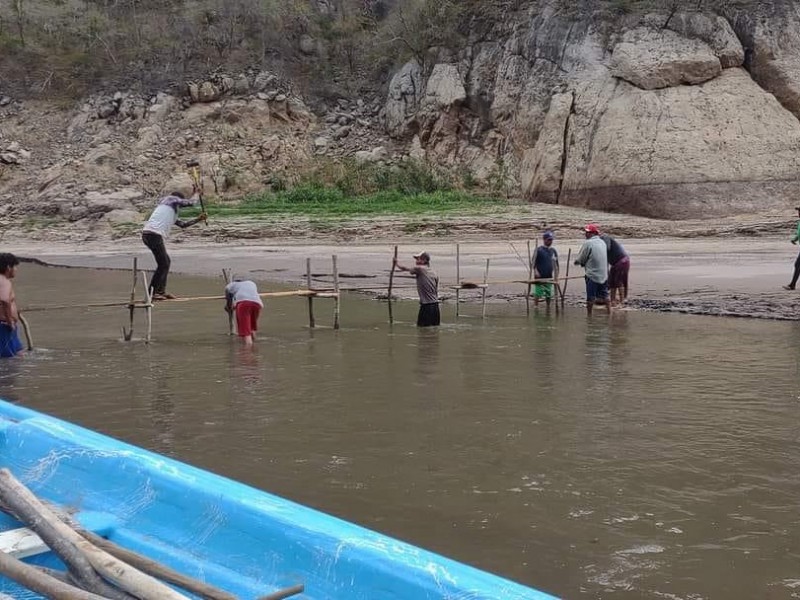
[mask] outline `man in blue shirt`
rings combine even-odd
[[[557,279],[559,271],[558,254],[556,250],[553,246],[554,236],[553,232],[548,230],[543,233],[543,245],[537,247],[533,261],[533,273],[535,279]],[[534,283],[534,303],[537,307],[540,300],[544,298],[549,309],[553,296],[554,284],[549,282]]]

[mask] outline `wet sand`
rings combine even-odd
[[[784,237],[744,237],[621,239],[632,258],[630,309],[775,319],[800,320],[800,292],[786,291],[780,287],[788,282],[798,249]],[[172,273],[220,277],[224,267],[266,283],[305,285],[305,258],[311,257],[315,287],[331,286],[331,254],[337,254],[343,287],[377,287],[369,293],[385,294],[391,263],[393,239],[378,243],[323,241],[311,244],[282,241],[229,241],[220,243],[177,236],[167,244],[172,260]],[[154,269],[153,257],[137,237],[114,241],[64,242],[14,240],[6,243],[4,250],[55,265],[103,268],[130,268],[132,256],[138,256],[140,267]],[[526,240],[509,241],[472,239],[461,243],[461,280],[482,282],[486,258],[490,259],[490,283],[523,279],[528,275],[524,260]],[[433,266],[441,278],[440,291],[446,302],[454,297],[456,241],[451,239],[413,244],[403,237],[399,249],[400,263],[413,264],[412,253],[424,249],[431,253]],[[488,296],[492,302],[519,301],[523,284],[499,283],[490,285]],[[582,240],[574,237],[555,241],[564,270],[569,248],[575,256]],[[395,279],[396,296],[416,298],[412,280],[397,275]],[[582,303],[583,282],[578,278],[568,283],[567,300],[571,305]],[[461,297],[468,301],[480,299],[477,292],[464,292]],[[581,275],[583,270],[571,265],[570,276]],[[24,288],[24,271],[20,272],[20,288]],[[219,289],[209,285],[209,294],[219,293]]]

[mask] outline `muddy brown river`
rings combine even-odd
[[[769,599],[800,598],[800,424],[800,323],[629,312],[587,319],[582,309],[568,309],[565,315],[525,315],[524,303],[492,304],[483,322],[479,305],[464,306],[456,324],[452,304],[443,306],[444,326],[437,331],[417,331],[413,302],[395,306],[396,325],[389,327],[385,303],[349,295],[342,303],[342,330],[308,329],[305,299],[267,300],[258,347],[249,353],[227,336],[227,319],[219,301],[159,305],[155,310],[153,344],[121,342],[124,308],[28,312],[38,350],[24,358],[0,361],[0,396],[213,471],[566,598]],[[37,267],[25,264],[17,282],[20,304],[29,306],[125,300],[130,287],[128,272]],[[172,291],[186,295],[220,294],[221,280],[172,277]],[[316,300],[318,324],[331,324],[332,303]]]

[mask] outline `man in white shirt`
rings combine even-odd
[[[166,285],[171,263],[170,258],[166,251],[165,242],[173,225],[183,228],[191,226],[207,219],[206,213],[201,213],[197,218],[185,221],[178,219],[179,208],[193,206],[198,198],[197,191],[191,198],[187,199],[179,192],[174,192],[161,199],[144,226],[142,233],[142,239],[144,243],[152,252],[157,264],[157,268],[153,275],[150,286],[153,300],[175,299],[173,295],[166,293]]]

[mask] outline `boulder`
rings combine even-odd
[[[621,41],[614,48],[610,68],[611,74],[642,89],[650,90],[687,84],[698,84],[712,79],[720,74],[722,70],[720,60],[706,43],[699,40],[686,38],[670,30],[657,31],[645,28],[638,28],[626,33]]]
[[[237,77],[234,82],[233,88],[233,92],[238,95],[243,95],[247,94],[250,90],[250,84],[248,78],[242,74]]]
[[[701,40],[709,46],[724,68],[741,67],[744,63],[744,50],[740,41],[728,20],[721,16],[695,12],[690,13],[678,12],[669,19],[667,27],[686,38]]]
[[[172,112],[178,109],[179,105],[178,99],[168,94],[160,92],[156,96],[154,102],[147,108],[147,118],[153,123],[160,123],[166,119]]]
[[[86,193],[83,199],[83,203],[87,208],[90,213],[106,213],[115,210],[133,210],[135,201],[141,200],[144,196],[144,192],[135,188],[123,188],[112,192],[91,191]]]
[[[203,103],[213,102],[221,97],[222,93],[220,89],[215,84],[210,81],[205,81],[199,86],[197,94],[197,101]]]
[[[564,174],[558,203],[663,218],[691,218],[700,216],[727,215],[783,208],[800,193],[800,122],[770,94],[761,89],[742,68],[725,69],[721,75],[700,85],[671,87],[653,91],[643,90],[630,84],[609,79],[584,82],[576,88],[574,108],[570,117]]]
[[[119,209],[115,209],[106,213],[102,218],[111,225],[130,223],[138,223],[142,221],[142,215],[138,212],[134,210]]]
[[[164,185],[162,189],[162,194],[169,194],[175,192],[180,192],[187,198],[192,195],[194,183],[192,178],[187,172],[181,172],[173,175]]]
[[[394,137],[404,137],[409,131],[410,121],[414,118],[423,95],[422,69],[415,59],[407,63],[392,77],[389,87],[388,95],[385,107],[385,124],[387,132]]]
[[[466,93],[461,76],[455,64],[436,64],[433,69],[425,87],[425,93],[422,100],[422,109],[447,110],[452,106],[464,102],[466,98]]]

